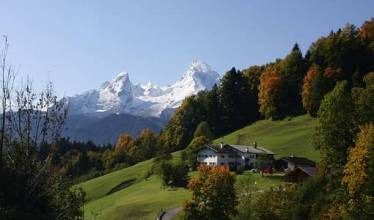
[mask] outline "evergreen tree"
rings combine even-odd
[[[302,81],[306,71],[306,63],[298,46],[298,44],[295,44],[291,52],[281,63],[281,68],[280,75],[281,79],[280,88],[280,98],[279,102],[280,107],[279,112],[281,115],[296,114],[302,112],[302,103],[301,99],[302,85]]]
[[[259,93],[259,89],[258,89],[260,82],[260,78],[263,72],[264,72],[265,66],[252,66],[243,71],[243,75],[245,78],[247,83],[245,91],[247,97],[246,98],[248,102],[248,106],[250,106],[247,113],[250,122],[258,120],[260,118],[258,94]]]
[[[87,155],[87,151],[82,151],[84,152],[79,153],[78,159],[75,165],[75,168],[78,175],[80,175],[84,174],[88,172],[90,168],[90,163],[89,159]]]
[[[209,125],[214,136],[218,136],[222,134],[223,134],[222,123],[221,121],[222,111],[220,100],[220,96],[218,88],[219,87],[215,84],[212,89],[212,90],[207,93],[205,105],[206,110],[207,114],[206,120]]]
[[[222,107],[222,111],[221,124],[225,132],[228,132],[240,127],[243,126],[250,121],[250,98],[248,98],[249,93],[248,91],[247,82],[242,73],[233,68],[225,74],[221,80],[219,91],[220,95],[220,102]]]

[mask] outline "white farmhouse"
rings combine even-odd
[[[254,146],[234,145],[223,144],[217,145],[207,145],[203,146],[198,150],[197,155],[197,165],[220,166],[227,165],[233,170],[240,168],[250,169],[255,168],[261,168],[267,166],[271,164],[274,158],[274,153],[268,150],[258,146],[255,142]]]

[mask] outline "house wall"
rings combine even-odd
[[[197,155],[197,160],[198,164],[211,165],[209,166],[219,165],[217,161],[218,160],[218,156],[216,152],[210,149],[202,149],[204,150],[200,150]]]
[[[256,166],[256,161],[257,155],[252,153],[248,153],[249,152],[245,153],[241,153],[241,156],[243,163],[244,166],[245,164],[249,166],[252,165],[253,168],[257,167]],[[248,159],[247,161],[246,163],[246,159]]]
[[[218,155],[218,165],[227,165],[231,167],[232,168],[236,168],[236,166],[243,163],[240,157],[238,159],[237,154],[232,154],[224,153],[226,154],[221,153],[219,154]],[[238,163],[240,164],[237,164]]]
[[[296,167],[294,163],[288,161],[287,169],[291,171],[295,169]]]
[[[227,165],[232,169],[236,169],[240,167],[244,167],[246,165],[253,168],[260,168],[264,165],[262,164],[256,163],[257,155],[253,153],[246,152],[220,153],[208,148],[199,151],[197,155],[197,160],[198,164],[202,164],[212,166],[220,166]]]

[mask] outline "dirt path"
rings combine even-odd
[[[181,210],[182,212],[182,207],[177,207],[166,211],[162,218],[162,220],[172,220]]]

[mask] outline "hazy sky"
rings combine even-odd
[[[313,40],[349,23],[359,26],[365,21],[374,16],[374,0],[321,0],[317,1],[303,0],[241,0],[147,0],[118,1],[104,0],[72,0],[38,1],[0,0],[0,35],[8,35],[10,43],[9,61],[17,67],[22,75],[29,74],[36,85],[49,80],[53,81],[59,94],[70,95],[100,86],[103,82],[112,78],[120,71],[129,71],[132,83],[145,83],[149,81],[162,85],[167,85],[179,79],[192,60],[196,58],[204,61],[221,74],[233,66],[241,69],[254,64],[262,64],[283,56],[289,52],[296,41],[304,52]]]

